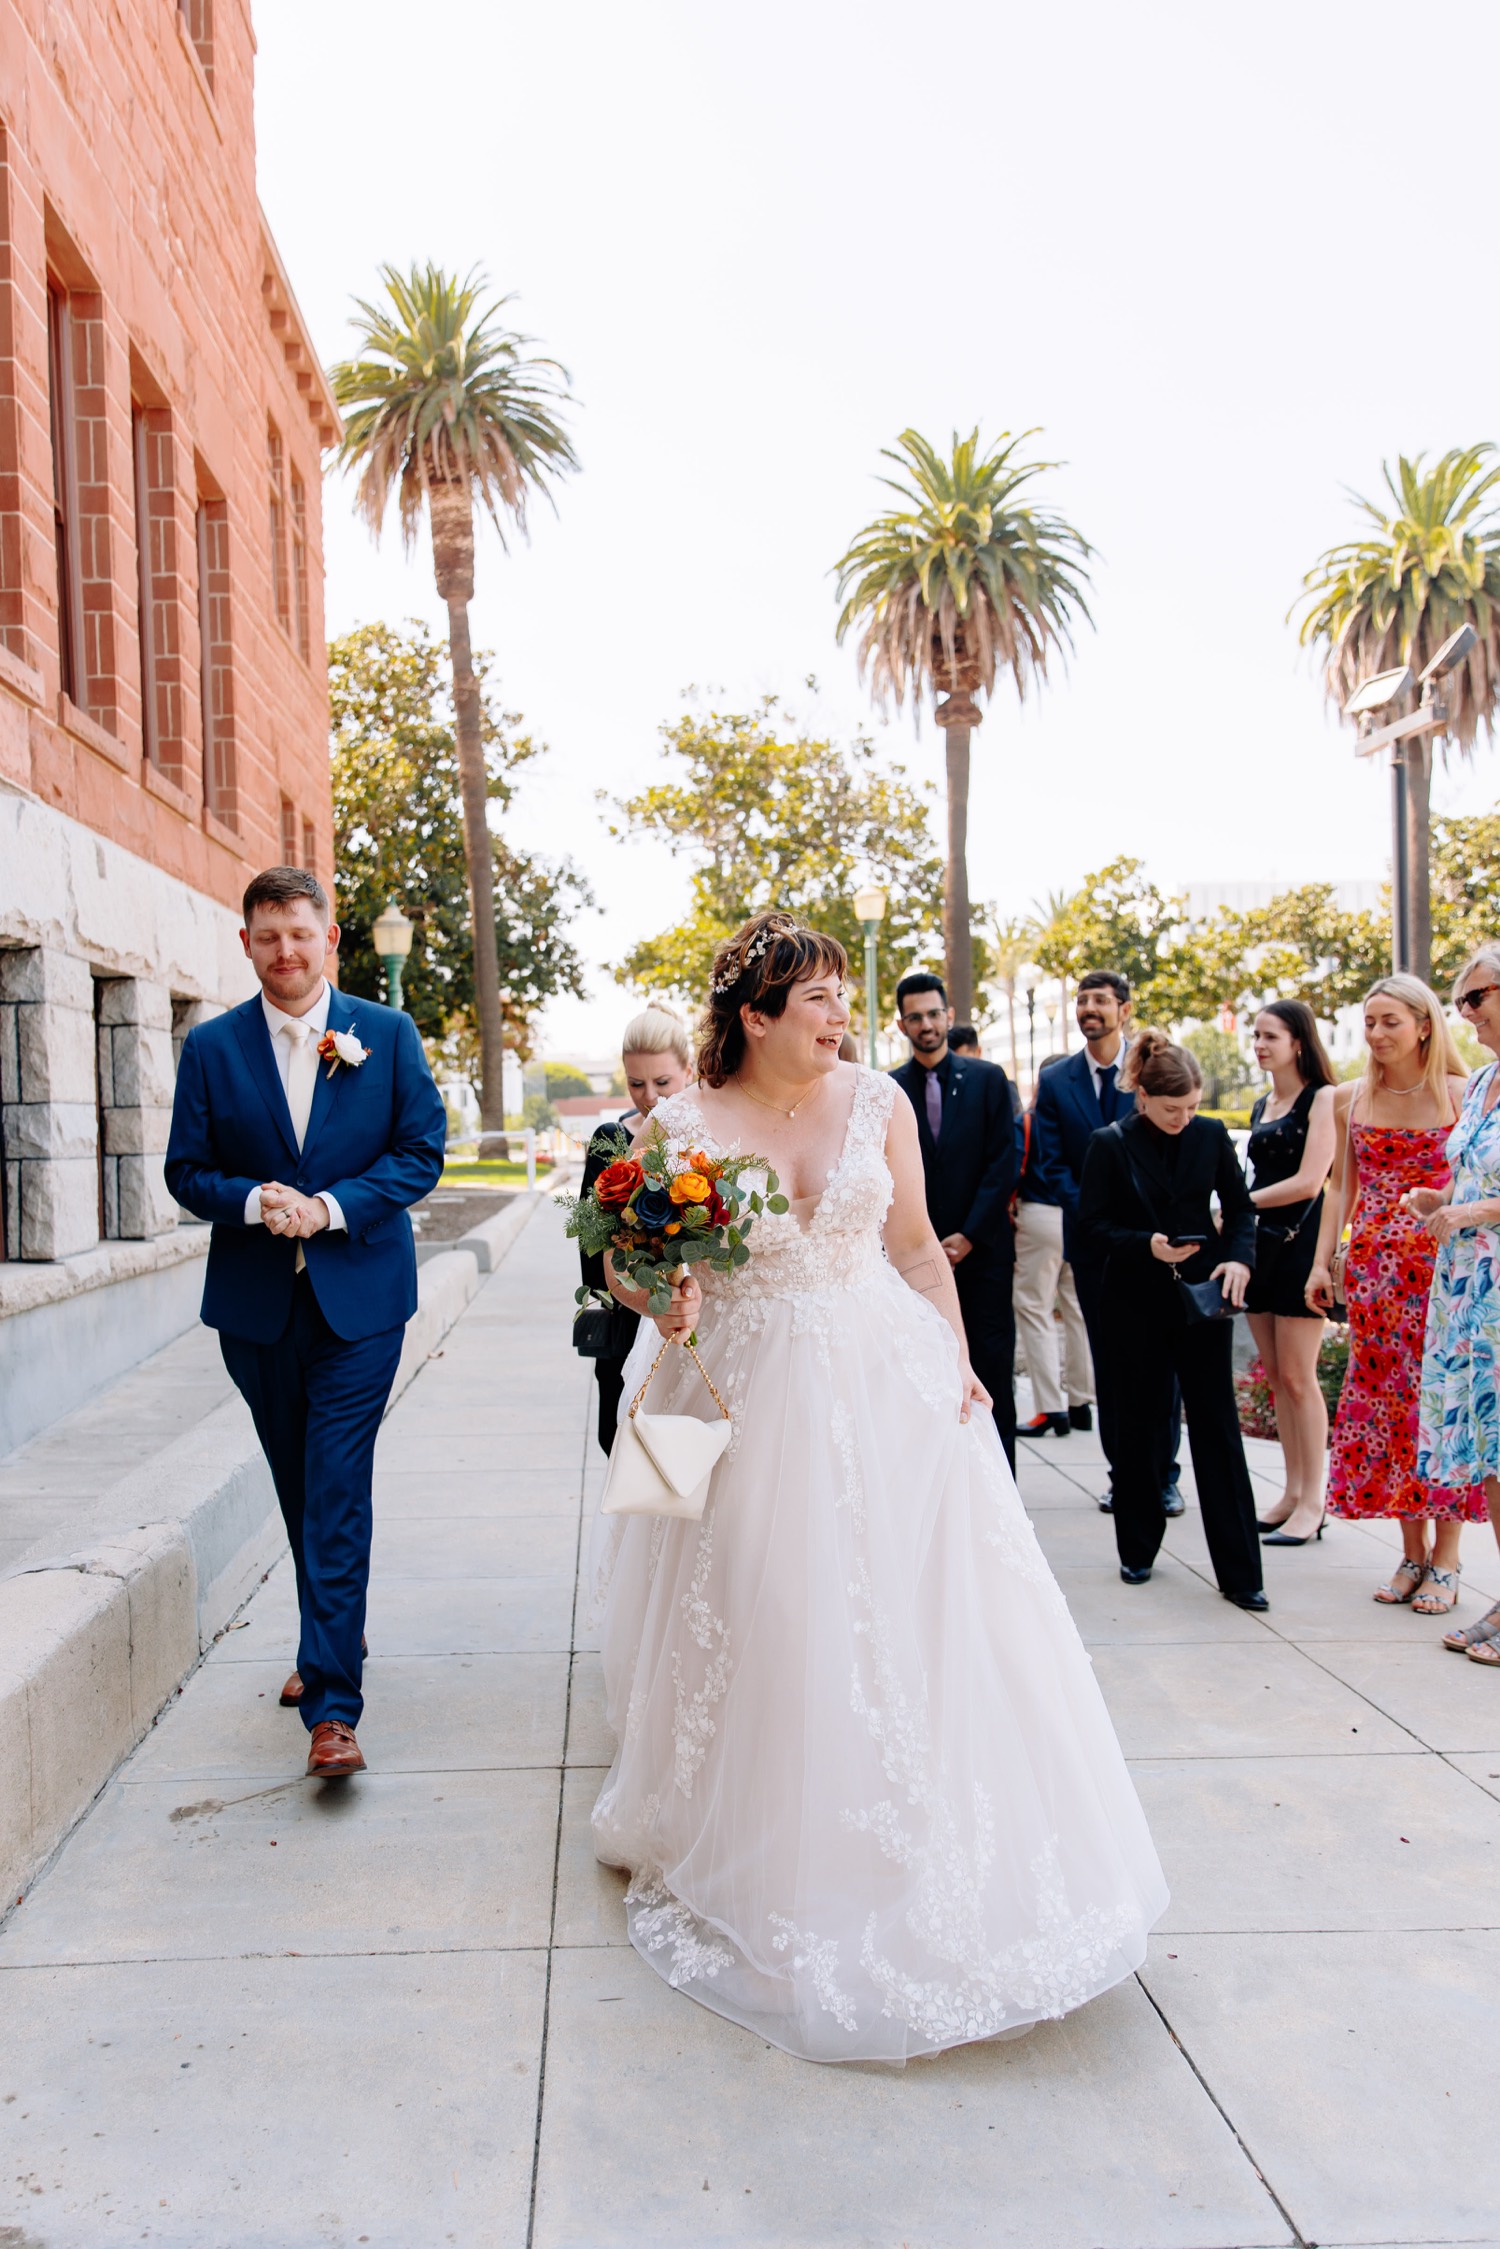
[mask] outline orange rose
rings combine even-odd
[[[644,1174],[640,1163],[632,1158],[620,1158],[608,1165],[595,1182],[594,1195],[600,1207],[606,1209],[621,1209],[644,1181]]]
[[[698,1204],[707,1201],[711,1192],[710,1181],[697,1171],[687,1171],[677,1176],[670,1184],[669,1193],[672,1201],[677,1205]]]
[[[717,1180],[722,1175],[723,1167],[721,1163],[708,1157],[704,1152],[698,1151],[691,1156],[691,1169],[709,1181]]]

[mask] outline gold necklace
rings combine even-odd
[[[777,1103],[768,1102],[745,1085],[740,1075],[736,1072],[734,1082],[743,1094],[757,1104],[792,1119],[806,1102],[822,1086],[822,1078],[815,1080],[807,1093],[802,1096],[788,1109]]]

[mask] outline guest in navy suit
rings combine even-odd
[[[898,1018],[912,1049],[912,1060],[892,1073],[916,1110],[929,1216],[954,1272],[972,1368],[992,1397],[994,1418],[1013,1470],[1015,1465],[1014,1324],[1012,1297],[1014,1246],[1009,1206],[1019,1169],[1014,1102],[1008,1077],[999,1065],[951,1054],[947,1039],[954,1018],[941,980],[929,972],[906,975],[897,986]]]
[[[418,1292],[409,1206],[435,1186],[442,1168],[446,1118],[410,1016],[333,990],[323,973],[339,943],[327,896],[313,873],[283,866],[256,876],[244,895],[242,941],[262,994],[188,1034],[180,1060],[165,1175],[173,1195],[197,1216],[213,1223],[201,1318],[219,1331],[224,1362],[249,1406],[278,1491],[295,1568],[301,1624],[297,1667],[282,1699],[297,1704],[311,1736],[308,1773],[333,1779],[364,1768],[354,1731],[362,1712],[362,1643],[372,1524],[371,1487],[374,1445]]]
[[[1110,1468],[1111,1490],[1100,1497],[1101,1509],[1110,1512],[1118,1441],[1118,1405],[1103,1307],[1103,1255],[1080,1237],[1077,1218],[1084,1160],[1094,1133],[1134,1112],[1135,1094],[1119,1086],[1132,1007],[1129,979],[1115,970],[1089,970],[1079,981],[1075,1001],[1076,1020],[1085,1042],[1083,1051],[1046,1067],[1036,1088],[1030,1168],[1043,1195],[1062,1208],[1064,1259],[1070,1267],[1089,1340],[1101,1445]],[[1171,1463],[1163,1505],[1170,1516],[1183,1513],[1177,1456],[1180,1439],[1180,1408],[1174,1405],[1167,1456]]]

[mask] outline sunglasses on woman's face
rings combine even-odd
[[[1472,988],[1461,995],[1456,1004],[1459,1012],[1477,1012],[1491,996],[1500,993],[1500,984],[1488,984],[1482,987]]]

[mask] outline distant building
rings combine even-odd
[[[1250,912],[1266,906],[1291,888],[1303,887],[1290,881],[1194,881],[1184,886],[1182,892],[1193,920],[1207,919],[1220,910]],[[1383,882],[1371,879],[1351,879],[1332,882],[1337,905],[1343,912],[1381,911]]]
[[[244,0],[104,8],[73,0],[0,0],[0,1200],[0,1347],[13,1400],[20,1373],[46,1376],[28,1411],[34,1424],[182,1329],[196,1309],[202,1229],[182,1229],[161,1177],[176,1049],[191,1022],[254,989],[236,938],[239,897],[250,871],[282,861],[332,872],[322,585],[320,454],[336,435],[337,412],[255,194],[251,21]],[[18,1438],[0,1406],[0,1451]]]

